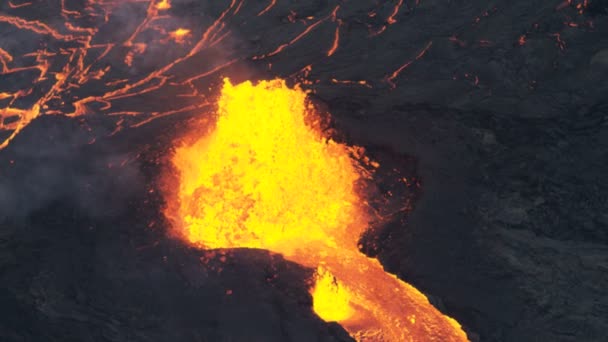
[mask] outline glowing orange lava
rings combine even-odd
[[[191,30],[183,28],[178,28],[178,29],[169,33],[170,38],[173,40],[177,43],[183,43],[187,37],[191,35]]]
[[[247,82],[235,86],[226,80],[219,100],[216,125],[211,133],[176,149],[172,161],[178,172],[179,185],[175,199],[169,196],[167,214],[183,237],[193,244],[208,248],[224,248],[247,247],[264,249],[284,255],[287,259],[318,270],[311,291],[315,313],[325,321],[337,321],[358,341],[467,341],[466,336],[456,321],[442,314],[430,304],[426,297],[410,285],[385,272],[381,264],[359,252],[357,244],[360,235],[368,226],[369,216],[365,200],[357,189],[363,180],[372,176],[361,166],[362,148],[345,146],[324,136],[316,127],[314,108],[306,101],[306,93],[300,89],[289,89],[283,80],[262,81],[257,85]]]
[[[156,4],[156,9],[159,10],[167,10],[171,8],[171,5],[169,0],[162,0]]]

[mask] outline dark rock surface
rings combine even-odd
[[[378,254],[385,267],[429,295],[436,305],[463,324],[474,341],[603,341],[608,327],[608,112],[608,14],[606,1],[405,1],[390,26],[390,16],[397,1],[280,1],[263,16],[256,16],[269,2],[248,1],[227,22],[232,38],[222,46],[221,60],[239,60],[221,72],[235,79],[302,76],[307,65],[313,65],[306,76],[315,97],[327,104],[340,131],[357,144],[388,147],[396,153],[416,157],[422,191],[407,219],[384,228]],[[32,123],[0,156],[0,253],[0,335],[3,341],[152,341],[299,341],[348,339],[340,328],[322,322],[312,314],[303,280],[309,272],[263,252],[245,251],[229,252],[228,262],[200,261],[204,253],[166,238],[157,208],[162,198],[149,190],[159,169],[156,163],[170,141],[194,115],[180,114],[103,139],[114,128],[110,118],[66,119],[46,116]],[[188,23],[211,24],[231,1],[175,0],[171,14]],[[294,39],[307,27],[298,20],[308,17],[330,18],[275,56],[257,58]],[[342,22],[339,48],[328,58],[337,23],[329,17],[338,4],[337,16]],[[148,107],[160,106],[166,99],[145,97],[132,103]],[[1,91],[11,91],[18,78],[1,76]],[[208,68],[201,57],[191,67]],[[268,268],[280,276],[268,283]],[[345,82],[365,80],[370,87]],[[206,266],[222,264],[222,273]],[[409,62],[394,78],[393,73]]]
[[[164,149],[157,146],[151,155],[150,146],[138,143],[139,138],[150,137],[151,131],[145,128],[92,144],[74,142],[90,132],[73,120],[60,117],[42,117],[25,130],[2,155],[13,164],[3,170],[2,188],[17,187],[4,192],[22,196],[12,198],[17,209],[11,207],[13,217],[2,222],[0,240],[0,304],[0,336],[3,341],[350,341],[350,337],[339,326],[321,321],[310,309],[312,304],[307,285],[312,271],[286,261],[280,256],[257,250],[224,250],[204,251],[167,237],[164,220],[160,210],[160,195],[154,189],[152,176],[159,173],[154,156]],[[141,161],[119,153],[141,151]],[[148,126],[156,132],[165,125],[175,127],[172,122],[163,122],[163,126]],[[157,143],[166,142],[168,138],[157,137]],[[51,132],[62,133],[54,138]]]

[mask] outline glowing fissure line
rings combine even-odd
[[[432,41],[429,41],[425,47],[419,53],[413,60],[407,62],[401,66],[390,75],[387,79],[387,80],[393,89],[396,85],[393,81],[398,77],[401,72],[407,68],[416,61],[423,57],[430,48],[432,45]]]
[[[1,48],[0,49],[0,62],[2,65],[2,74],[8,73],[9,69],[7,64],[13,61],[13,57],[7,52]]]
[[[340,28],[341,23],[339,22],[336,28],[334,36],[334,40],[332,46],[329,51],[328,50],[327,56],[330,57],[335,53],[339,46]]]
[[[170,111],[164,112],[157,112],[153,113],[153,116],[149,118],[135,124],[131,126],[136,128],[144,125],[154,120],[171,115],[177,114],[179,113],[202,109],[203,108],[209,107],[212,105],[209,103],[201,103],[203,104],[192,105],[182,108]]]
[[[273,51],[269,53],[263,55],[257,56],[252,57],[253,60],[257,60],[269,57],[276,55],[281,52],[286,48],[292,45],[301,39],[318,26],[332,17],[333,13],[338,10],[339,6],[338,5],[330,15],[323,18],[310,25],[302,32],[290,41],[286,43],[282,44]]]
[[[369,85],[367,81],[363,80],[356,81],[352,80],[345,80],[331,79],[331,82],[335,84],[353,85],[357,85],[362,86],[369,88],[373,88]]]
[[[244,3],[244,0],[241,0],[239,4],[234,11],[233,14],[234,15],[238,14],[238,12],[239,12],[241,8]]]
[[[202,50],[205,46],[205,45],[209,40],[211,33],[216,30],[217,27],[221,24],[224,19],[228,14],[235,6],[237,0],[232,0],[232,1],[229,7],[221,13],[220,17],[216,20],[214,22],[204,33],[201,40],[197,44],[188,55],[187,57],[190,57],[195,54]]]
[[[387,19],[387,23],[389,24],[393,24],[397,22],[395,19],[395,18],[398,13],[400,9],[403,4],[404,0],[399,0],[397,4],[394,8],[392,12]]]
[[[215,40],[210,43],[208,47],[209,48],[211,48],[222,42],[223,40],[231,34],[231,31],[227,31]]]
[[[49,35],[58,40],[66,41],[70,41],[77,40],[72,36],[68,35],[64,35],[53,29],[47,25],[43,23],[35,21],[28,21],[18,17],[13,17],[4,15],[0,15],[0,22],[8,23],[18,28],[28,30],[38,34],[45,35]]]
[[[63,16],[67,19],[67,16],[70,15],[77,16],[81,16],[80,12],[76,11],[71,11],[66,9],[65,0],[61,0],[61,11]],[[66,23],[67,25],[67,22]]]
[[[204,73],[191,77],[180,83],[182,85],[188,84],[196,80],[206,77],[219,71],[220,70],[232,65],[240,60],[240,58],[236,58],[234,59],[229,61],[225,63],[219,65]]]
[[[11,1],[8,1],[9,8],[14,9],[20,8],[32,5],[34,3],[30,2],[27,2],[19,4],[15,4]]]
[[[148,25],[158,14],[159,10],[157,7],[156,1],[152,0],[149,4],[146,17],[140,24],[132,34],[123,44],[125,46],[131,46],[136,38]]]
[[[332,13],[331,17],[333,22],[337,22],[336,29],[334,35],[334,40],[332,45],[330,49],[327,54],[328,57],[330,57],[335,53],[339,46],[340,30],[340,29],[342,25],[342,20],[337,18],[337,10],[338,12],[340,6],[337,6]]]
[[[276,5],[277,1],[278,0],[271,0],[270,4],[265,8],[257,14],[257,16],[261,16],[269,11]]]

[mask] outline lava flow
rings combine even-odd
[[[466,341],[467,337],[456,321],[442,314],[430,304],[427,298],[413,287],[385,271],[379,262],[362,254],[357,246],[360,235],[366,230],[371,219],[363,193],[364,184],[372,175],[365,164],[362,148],[346,146],[325,136],[319,128],[319,119],[305,92],[299,88],[291,89],[281,80],[263,81],[255,85],[250,82],[234,85],[226,80],[218,104],[216,124],[212,132],[204,136],[195,136],[195,143],[184,144],[176,149],[171,161],[178,171],[179,186],[174,196],[168,196],[167,217],[172,220],[179,234],[190,243],[205,248],[258,248],[281,254],[289,260],[317,270],[311,290],[314,311],[324,320],[338,322],[358,341]]]

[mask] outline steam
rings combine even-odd
[[[40,118],[30,124],[8,148],[0,153],[1,164],[0,169],[0,221],[11,219],[23,219],[34,212],[58,202],[77,209],[83,214],[92,217],[111,217],[122,214],[127,207],[128,199],[144,189],[144,180],[137,164],[128,153],[110,152],[91,153],[92,146],[88,144],[91,140],[91,135],[74,119],[56,116]]]

